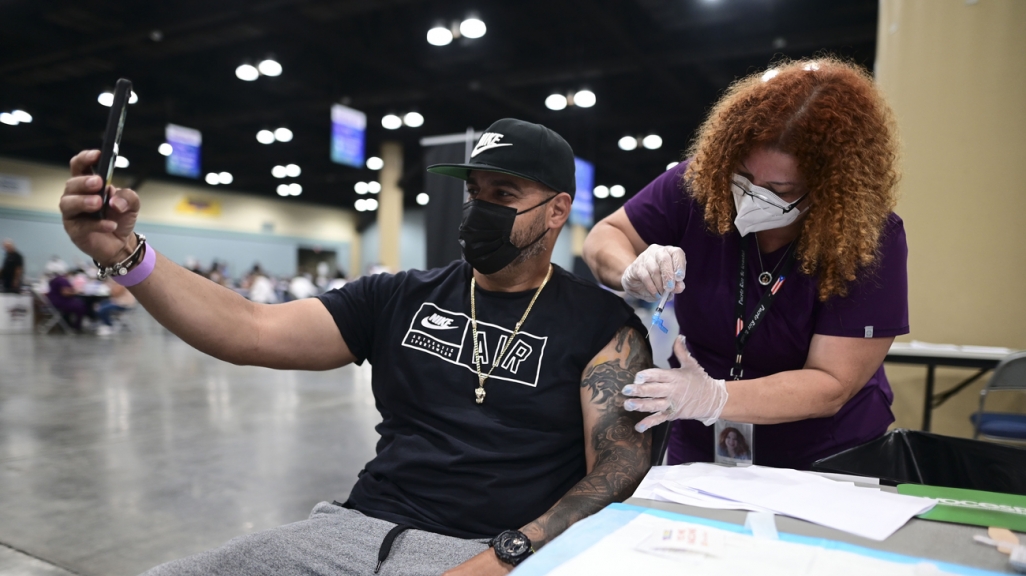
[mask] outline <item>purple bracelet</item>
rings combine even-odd
[[[155,268],[156,258],[156,252],[148,243],[145,247],[145,253],[142,261],[124,276],[116,276],[112,279],[118,284],[125,287],[131,287],[136,285],[148,278]]]

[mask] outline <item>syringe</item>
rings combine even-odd
[[[667,282],[666,289],[661,297],[652,317],[652,327],[658,327],[662,332],[667,333],[669,332],[663,322],[661,316],[666,304],[673,292],[674,283],[672,280]]]

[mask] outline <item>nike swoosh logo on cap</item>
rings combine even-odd
[[[487,150],[499,147],[512,146],[512,143],[497,143],[505,135],[497,133],[484,133],[478,143],[473,150],[470,155],[471,158],[475,157],[480,153]]]

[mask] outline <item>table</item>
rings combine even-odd
[[[1006,357],[1016,351],[998,349],[988,350],[977,347],[971,347],[936,345],[916,345],[911,343],[895,342],[891,346],[884,363],[927,365],[927,369],[922,430],[929,432],[931,427],[932,409],[938,407],[994,368]],[[976,368],[977,372],[954,387],[941,393],[934,394],[935,370],[936,366]]]

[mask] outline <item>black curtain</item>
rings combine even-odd
[[[428,269],[443,267],[451,262],[462,258],[461,248],[458,242],[458,231],[462,214],[464,183],[458,179],[426,172],[423,188],[430,198],[425,210],[426,264]],[[461,141],[456,143],[428,146],[424,147],[425,166],[443,163],[464,163],[466,159],[466,143]]]

